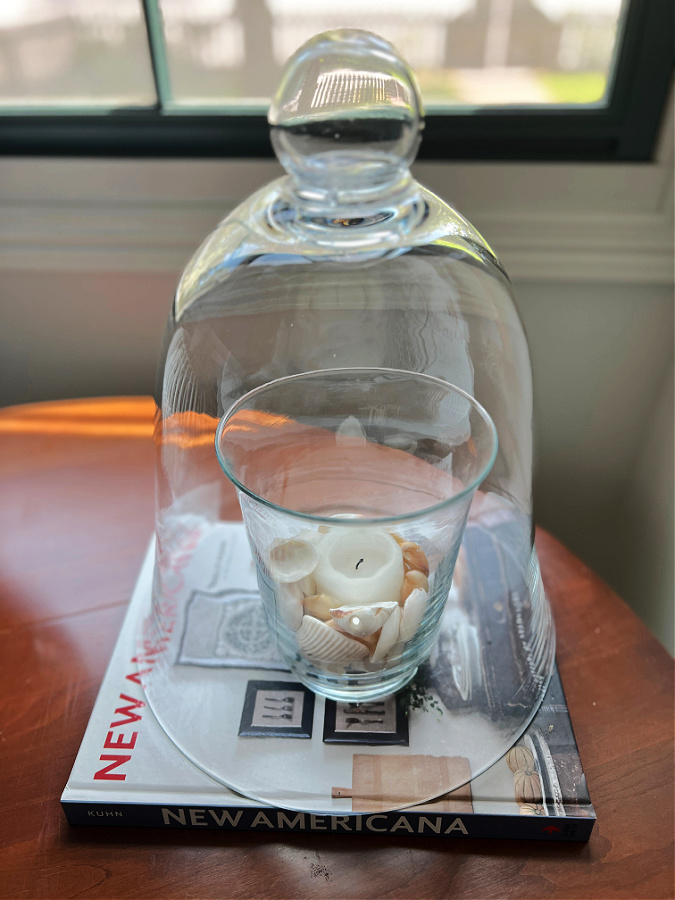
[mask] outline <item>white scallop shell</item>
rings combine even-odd
[[[406,599],[402,613],[399,634],[400,641],[406,642],[412,639],[418,628],[424,616],[428,602],[428,592],[419,588],[413,590]]]
[[[269,567],[271,577],[278,583],[292,583],[300,581],[315,570],[318,560],[318,553],[316,547],[308,541],[297,538],[289,539],[276,539],[269,548]]]
[[[322,539],[323,535],[317,531],[312,531],[308,529],[304,529],[294,536],[294,540],[299,540],[307,542],[316,547]],[[312,573],[301,579],[297,584],[305,596],[310,596],[316,594],[317,590],[316,583]]]
[[[399,636],[399,628],[402,613],[398,604],[382,627],[376,648],[370,658],[370,662],[379,662],[383,660],[387,654],[394,646],[398,642]]]
[[[305,615],[302,620],[300,628],[296,633],[296,638],[301,651],[311,658],[321,662],[345,662],[364,658],[369,652],[365,645],[339,632],[315,618]]]
[[[295,584],[278,584],[275,592],[277,608],[277,611],[282,620],[294,631],[300,628],[303,616],[303,594],[299,586]]]
[[[386,602],[369,606],[342,606],[330,610],[330,615],[340,629],[357,637],[365,637],[371,635],[383,626],[394,610],[400,608],[396,602]]]

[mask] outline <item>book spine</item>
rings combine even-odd
[[[595,821],[594,816],[574,817],[501,816],[472,813],[457,815],[450,813],[425,815],[421,813],[400,811],[359,815],[324,815],[287,811],[263,807],[253,808],[180,806],[153,804],[115,804],[62,801],[62,806],[69,824],[173,828],[201,828],[240,831],[275,832],[317,832],[409,835],[455,837],[559,841],[588,841]]]

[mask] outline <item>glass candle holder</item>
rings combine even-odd
[[[322,696],[349,702],[365,701],[391,694],[409,682],[434,645],[473,495],[492,467],[497,451],[497,434],[490,416],[469,394],[438,378],[401,370],[378,368],[345,368],[311,372],[275,380],[246,394],[221,418],[216,434],[216,451],[223,470],[236,487],[253,556],[267,621],[285,661],[303,684]]]

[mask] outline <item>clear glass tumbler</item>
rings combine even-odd
[[[246,394],[221,418],[216,435],[216,453],[226,476],[236,485],[267,619],[285,661],[300,680],[317,694],[354,703],[388,695],[407,683],[430,652],[436,638],[473,495],[492,467],[497,451],[497,434],[491,418],[469,394],[441,379],[402,370],[378,368],[346,368],[311,372],[275,380]]]

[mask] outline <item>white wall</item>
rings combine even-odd
[[[536,520],[553,532],[623,595],[673,652],[673,402],[673,138],[670,120],[665,126],[656,162],[636,165],[419,164],[416,177],[459,208],[481,230],[510,272],[531,346],[534,374],[538,462],[535,480]],[[178,274],[200,240],[227,211],[253,189],[279,173],[275,163],[234,161],[137,161],[1,159],[0,176],[0,405],[61,397],[151,392],[157,350]]]
[[[645,285],[531,282],[516,284],[519,305],[530,341],[535,387],[534,403],[537,464],[534,481],[535,517],[606,580],[628,602],[673,653],[673,285]]]

